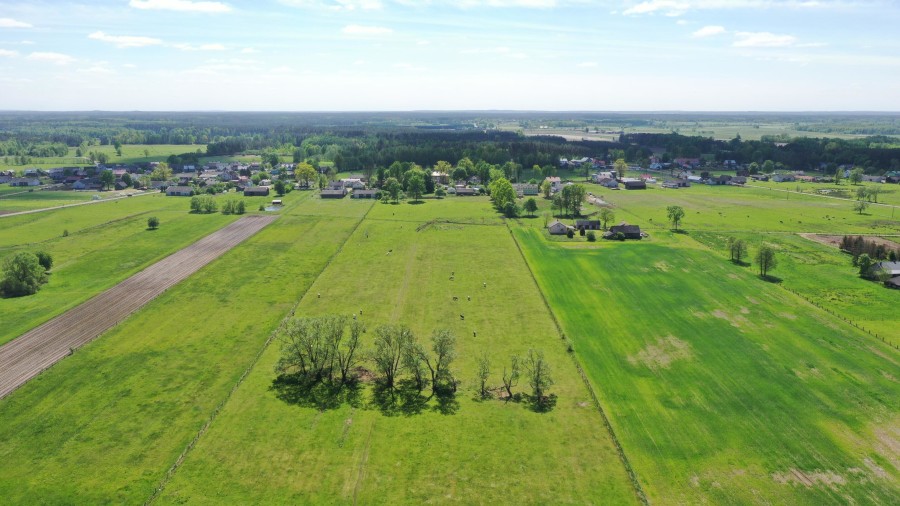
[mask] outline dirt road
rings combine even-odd
[[[123,320],[162,293],[259,231],[274,220],[275,216],[247,216],[154,264],[97,296],[24,334],[0,348],[0,398],[4,397],[84,344],[94,339]]]

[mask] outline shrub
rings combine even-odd
[[[235,214],[243,215],[246,211],[246,207],[245,204],[243,200],[239,200],[241,201],[238,201],[235,207]]]
[[[154,230],[158,228],[160,222],[158,218],[154,216],[155,217],[149,217],[147,221],[147,225],[150,230]]]
[[[574,231],[570,228],[571,229],[567,229],[567,233],[566,234],[569,239],[574,238]]]
[[[53,263],[52,256],[48,252],[44,251],[39,251],[34,254],[38,257],[39,264],[43,267],[45,271],[50,271]]]
[[[2,279],[0,279],[0,289],[6,296],[15,297],[35,294],[46,280],[45,268],[41,265],[37,255],[29,252],[20,252],[4,260],[2,271]]]
[[[588,231],[586,235],[588,241],[591,242],[595,242],[596,240],[596,236],[594,232],[595,231]]]

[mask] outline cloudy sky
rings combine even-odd
[[[99,0],[84,2],[4,0],[0,5],[0,110],[286,110],[290,111],[499,109],[536,110],[861,111],[900,111],[900,2],[893,0],[225,0]]]

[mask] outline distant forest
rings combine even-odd
[[[631,163],[646,165],[654,154],[664,159],[703,157],[715,161],[733,160],[741,164],[771,160],[783,168],[809,171],[828,170],[843,164],[863,167],[869,174],[900,170],[900,138],[883,135],[852,139],[804,137],[722,141],[706,137],[669,134],[630,133],[620,135],[617,142],[567,141],[555,136],[525,136],[519,132],[495,129],[501,122],[588,124],[599,122],[633,125],[665,120],[720,120],[756,122],[766,120],[793,121],[801,131],[810,124],[843,133],[857,129],[869,133],[899,133],[898,115],[850,114],[823,115],[727,114],[612,113],[480,112],[344,113],[112,113],[94,112],[74,113],[0,112],[0,156],[64,157],[71,146],[86,151],[94,145],[185,144],[185,159],[197,159],[196,145],[206,145],[206,156],[228,156],[240,153],[289,156],[295,161],[332,161],[338,168],[372,170],[400,160],[430,167],[440,160],[455,162],[465,157],[493,164],[514,162],[524,167],[558,165],[558,158],[604,157],[613,159],[623,157]]]

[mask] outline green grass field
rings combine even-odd
[[[896,375],[900,353],[778,287],[683,239],[676,248],[655,242],[606,244],[594,249],[575,250],[548,243],[536,230],[516,229],[516,234],[541,285],[605,406],[651,502],[670,503],[746,503],[819,504],[830,502],[896,503],[898,497],[896,455],[898,424]]]
[[[613,203],[617,221],[637,223],[652,234],[642,242],[588,242],[582,237],[552,240],[541,228],[550,203],[540,197],[537,217],[503,222],[486,197],[427,199],[421,204],[319,199],[317,192],[288,193],[277,221],[0,402],[0,496],[8,504],[57,503],[305,503],[636,503],[639,498],[577,367],[583,368],[650,503],[896,504],[900,500],[898,351],[794,294],[789,289],[881,335],[897,334],[896,293],[858,278],[844,254],[795,235],[800,232],[896,234],[900,224],[877,209],[860,216],[846,202],[761,189],[698,186],[681,190],[611,191],[590,185],[588,190]],[[357,402],[323,410],[282,401],[273,387],[279,344],[264,345],[282,318],[295,309],[297,316],[362,312],[365,323],[405,322],[425,341],[433,328],[448,327],[459,337],[454,371],[463,383],[452,402],[429,401],[405,411],[383,412],[367,382]],[[189,199],[150,195],[0,219],[0,257],[23,248],[50,250],[56,261],[50,283],[32,298],[0,299],[1,343],[232,220],[234,216],[189,214]],[[492,362],[491,386],[500,387],[504,361],[531,348],[543,349],[553,368],[557,404],[549,413],[536,413],[525,403],[476,400],[475,356],[486,351]],[[727,235],[777,247],[779,284],[761,281],[752,267],[733,266],[722,254]],[[684,235],[669,232],[664,207],[675,204],[685,206]],[[244,198],[251,213],[274,197]],[[144,230],[151,214],[162,219],[159,231]],[[173,473],[168,471],[200,434]],[[523,377],[516,391],[530,391]]]
[[[563,345],[505,226],[499,223],[469,225],[491,214],[484,199],[431,201],[420,205],[376,205],[298,306],[297,315],[362,312],[367,325],[398,321],[409,325],[425,341],[433,328],[447,326],[459,337],[457,372],[463,382],[453,414],[443,414],[434,399],[418,414],[386,416],[372,402],[368,389],[361,404],[323,411],[286,404],[272,392],[273,366],[279,355],[278,345],[271,346],[167,487],[160,500],[164,504],[207,498],[212,502],[263,503],[281,502],[302,503],[422,503],[435,502],[545,504],[581,503],[591,497],[619,504],[637,501],[600,418]],[[491,385],[500,386],[501,365],[512,353],[525,354],[530,347],[543,349],[554,367],[558,404],[552,412],[538,415],[522,404],[476,400],[475,357],[484,350],[495,365]],[[420,228],[424,217],[448,216],[458,223],[436,223]],[[480,251],[478,261],[473,263],[468,251]]]
[[[178,286],[171,289],[122,324],[69,357],[0,402],[0,494],[7,503],[33,503],[36,497],[47,503],[140,503],[148,499],[171,465],[235,385],[273,329],[315,279],[358,221],[365,207],[358,206],[356,218],[287,215]]]

